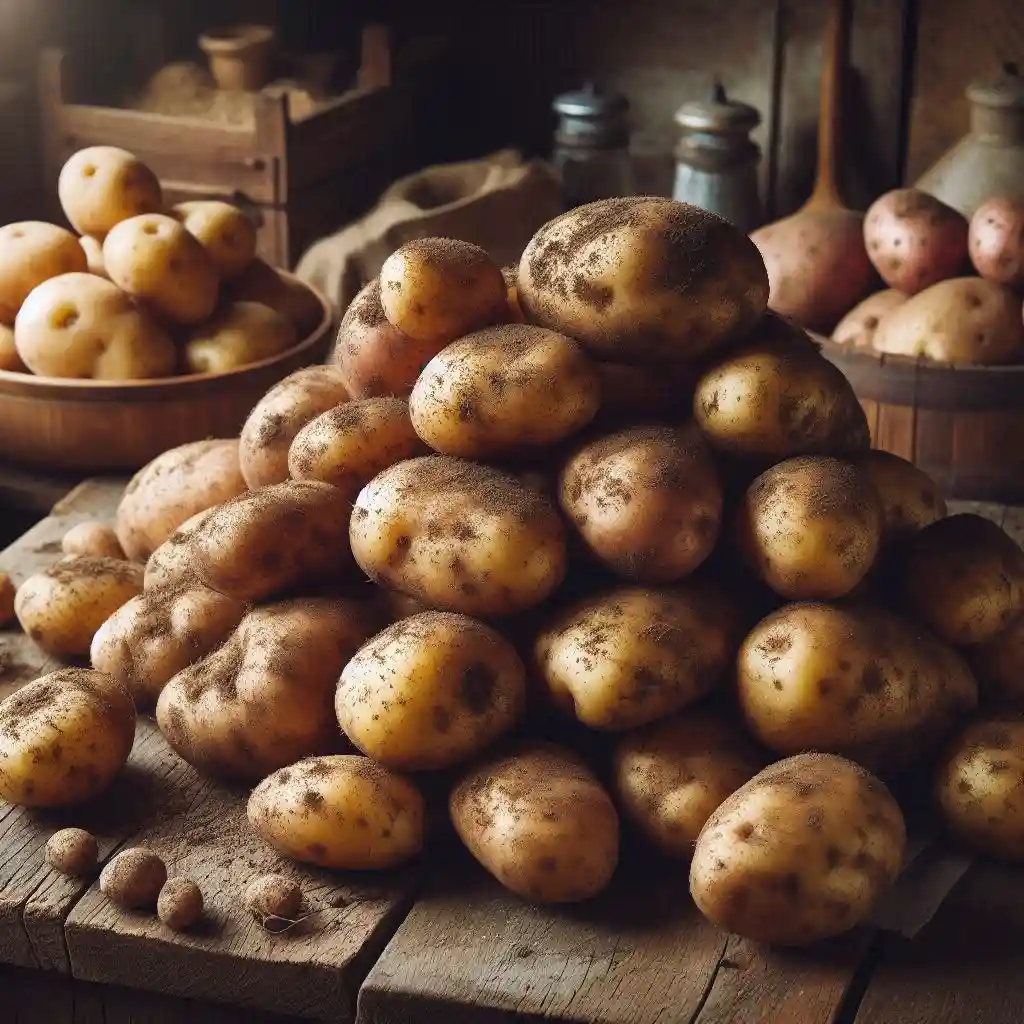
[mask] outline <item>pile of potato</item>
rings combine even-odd
[[[320,302],[304,285],[279,273],[256,256],[256,227],[240,209],[222,201],[196,200],[165,208],[161,187],[154,173],[132,154],[114,147],[100,146],[80,150],[67,161],[60,174],[57,195],[72,230],[36,220],[0,226],[0,370],[74,379],[127,380],[162,378],[180,374],[221,373],[278,355],[312,332],[323,318]]]
[[[910,187],[887,192],[868,209],[864,223],[864,240],[869,258],[886,288],[867,296],[843,317],[832,333],[832,339],[840,344],[890,354],[925,358],[945,364],[999,365],[1024,363],[1024,202],[995,196],[982,204],[969,221],[957,211],[925,192]]]
[[[1024,554],[1002,529],[977,515],[949,515],[933,482],[909,462],[870,448],[865,416],[847,381],[803,331],[767,310],[768,276],[754,244],[725,221],[669,199],[635,198],[586,205],[542,227],[515,267],[502,272],[478,247],[448,239],[424,239],[398,248],[344,316],[331,365],[304,368],[275,386],[253,410],[238,439],[193,443],[160,456],[129,483],[113,528],[96,523],[68,535],[63,560],[20,586],[15,604],[22,627],[54,654],[91,657],[92,669],[32,683],[0,705],[0,796],[23,804],[64,804],[100,795],[129,752],[132,705],[153,712],[168,743],[203,774],[248,787],[251,826],[283,855],[332,869],[387,868],[422,851],[438,784],[448,795],[447,815],[466,848],[504,886],[531,901],[574,902],[598,894],[614,876],[623,828],[679,865],[703,914],[736,933],[770,943],[805,945],[862,923],[903,868],[907,832],[897,797],[934,803],[952,834],[978,851],[1024,859]]]

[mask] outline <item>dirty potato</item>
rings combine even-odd
[[[886,543],[897,542],[905,539],[946,515],[947,507],[939,487],[930,476],[911,462],[887,451],[874,448],[851,459],[868,477],[881,499],[883,514],[882,540]]]
[[[200,586],[194,570],[194,564],[188,540],[198,528],[215,510],[215,506],[190,517],[167,538],[152,554],[145,563],[144,578],[144,588],[148,590],[169,585],[189,584],[193,586]]]
[[[92,555],[126,560],[126,556],[113,528],[105,523],[92,521],[79,523],[71,527],[63,536],[61,542],[61,551],[67,555]]]
[[[1024,711],[1024,614],[1017,616],[1009,625],[990,639],[971,648],[968,656],[986,705]]]

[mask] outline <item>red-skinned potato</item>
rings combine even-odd
[[[1024,199],[1013,199],[1006,197],[991,197],[978,207],[970,221],[968,241],[970,259],[980,276],[988,280],[1016,288],[1024,287]]]
[[[867,349],[872,347],[875,333],[886,314],[900,306],[907,301],[908,295],[891,288],[874,293],[854,307],[837,325],[832,334],[832,340],[839,344],[855,348]]]

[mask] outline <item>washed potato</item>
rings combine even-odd
[[[935,785],[938,805],[945,824],[951,833],[969,847],[982,854],[1010,861],[1024,860],[1024,742],[1024,720],[1014,717],[987,717],[968,724],[952,742],[937,770]]]
[[[12,804],[30,807],[61,807],[83,803],[103,794],[125,763],[134,741],[135,711],[129,692],[101,673],[84,669],[66,669],[45,675],[28,684],[0,702],[0,798]]]
[[[600,381],[594,364],[573,340],[543,328],[522,324],[507,324],[478,331],[450,344],[426,364],[409,398],[409,411],[416,433],[437,452],[468,458],[486,459],[551,445],[577,432],[594,418],[600,405]]]
[[[291,276],[286,276],[257,257],[236,277],[225,282],[225,292],[236,301],[258,302],[285,316],[294,323],[298,338],[307,338],[324,322],[328,313],[319,297],[306,284]]]
[[[210,257],[221,280],[226,281],[236,277],[246,269],[255,257],[257,245],[256,227],[251,219],[240,209],[228,203],[214,200],[198,200],[179,203],[172,208],[171,213],[202,245]]]
[[[422,238],[407,242],[392,253],[380,268],[380,301],[387,320],[403,334],[425,344],[445,345],[471,332],[506,319],[508,314],[506,285],[500,270],[483,249],[471,243],[447,238]]]
[[[1024,611],[1024,553],[1008,534],[996,524],[982,516],[963,513],[938,520],[914,536],[903,553],[900,576],[903,602],[908,613],[948,642],[957,645],[981,644],[991,640]]]
[[[981,277],[992,282],[1020,289],[1024,284],[1024,200],[995,196],[984,201],[974,212],[969,225],[969,252],[972,263]]]
[[[1019,615],[1006,627],[990,639],[971,648],[969,655],[971,666],[978,681],[984,703],[990,706],[1015,709],[1024,711],[1024,615]]]
[[[379,397],[347,402],[322,413],[305,425],[295,436],[288,453],[288,465],[291,477],[297,480],[319,480],[347,490],[360,489],[379,473],[401,461],[426,453],[428,449],[415,432],[410,419],[408,400],[396,397]]]
[[[60,657],[88,656],[94,634],[116,610],[143,591],[143,567],[118,559],[89,556],[65,556],[48,568],[32,575],[20,585],[15,600],[15,612],[22,629],[47,653]]]
[[[207,776],[253,783],[303,757],[336,751],[341,742],[333,705],[334,690],[341,670],[378,625],[375,616],[362,603],[346,599],[308,598],[283,601],[249,610],[226,642],[173,676],[161,690],[156,707],[156,720],[170,746],[185,760]]]
[[[234,302],[223,306],[213,317],[193,329],[185,342],[184,352],[186,368],[193,373],[224,373],[280,354],[296,345],[296,334],[294,326],[290,320],[266,306],[253,302]]]
[[[239,445],[234,439],[212,439],[188,443],[162,453],[135,474],[128,484],[117,509],[115,528],[118,539],[129,558],[144,562],[180,526],[193,516],[246,492],[246,486],[239,469]]]
[[[901,870],[906,844],[906,827],[898,805],[884,785],[863,768],[838,756],[807,752],[770,765],[723,802],[706,823],[698,839],[690,869],[690,891],[699,910],[722,929],[754,941],[781,946],[802,946],[843,933],[865,921]]]
[[[401,462],[382,472],[361,490],[351,515],[351,551],[359,565],[374,582],[417,599],[434,608],[479,616],[506,615],[540,604],[563,580],[566,564],[565,532],[557,512],[542,494],[523,486],[516,478],[483,465],[446,456],[427,456]]]
[[[572,337],[601,359],[624,362],[666,361],[688,362],[746,334],[765,311],[768,298],[768,275],[755,245],[739,230],[721,218],[690,205],[659,197],[629,197],[603,200],[573,209],[542,226],[523,252],[518,275],[518,301],[528,321]]]
[[[61,539],[61,550],[66,555],[91,555],[121,559],[127,559],[113,528],[106,523],[94,522],[80,522],[69,529]]]
[[[125,380],[168,377],[177,371],[177,351],[168,333],[151,315],[111,282],[91,274],[81,272],[61,275],[48,280],[33,290],[22,305],[15,322],[14,339],[19,357],[33,373],[43,376],[107,380]]]
[[[158,547],[152,553],[145,563],[144,588],[148,590],[169,585],[183,585],[200,586],[194,570],[194,562],[189,542],[191,537],[202,523],[216,510],[216,505],[190,517],[179,527]]]
[[[887,451],[874,448],[851,459],[869,478],[881,500],[883,515],[882,540],[889,542],[904,540],[947,514],[946,503],[938,486],[926,473],[911,462]]]
[[[203,246],[179,223],[168,215],[154,213],[133,217],[116,225],[107,236],[103,245],[104,264],[110,280],[126,293],[145,302],[162,316],[174,323],[185,325],[198,324],[211,316],[217,304],[220,284],[215,266]]]
[[[58,197],[65,215],[77,233],[103,240],[110,230],[123,221],[139,215],[157,213],[163,209],[163,199],[160,184],[153,172],[132,154],[120,148],[109,146],[92,146],[78,151],[67,160],[60,173],[58,184]]]
[[[781,756],[811,750],[843,754],[879,772],[908,768],[933,748],[978,701],[977,685],[966,663],[955,652],[913,624],[886,611],[861,604],[841,608],[820,603],[788,604],[761,621],[742,643],[735,668],[739,708],[755,737]]]
[[[347,387],[335,368],[327,366],[309,366],[296,371],[272,387],[253,409],[242,428],[239,443],[240,470],[249,489],[285,482],[289,477],[288,459],[290,446],[301,428],[321,414],[347,401],[349,397]]]
[[[13,326],[17,314],[30,292],[45,281],[63,274],[88,271],[86,254],[72,233],[55,225],[36,221],[25,221],[0,226],[0,323]]]
[[[335,755],[306,759],[268,776],[253,791],[248,802],[248,819],[257,833],[280,853],[291,858],[338,871],[392,868],[416,856],[423,847],[426,813],[422,795],[410,782],[368,758],[356,755]]]
[[[86,257],[86,268],[88,272],[100,277],[109,279],[103,258],[103,251],[102,242],[90,236],[84,235],[77,240]]]
[[[17,350],[13,327],[0,323],[0,371],[23,373],[29,372]]]
[[[556,704],[591,728],[613,731],[635,728],[675,712],[703,697],[724,678],[738,643],[736,614],[731,602],[708,584],[691,582],[664,589],[624,587],[583,599],[560,613],[540,631],[533,650],[537,669]]]
[[[680,579],[694,571],[711,553],[719,535],[723,504],[722,489],[712,457],[700,434],[692,425],[629,427],[582,445],[567,462],[560,477],[559,501],[592,555],[621,576],[644,583],[662,583]]]
[[[757,477],[747,490],[737,511],[735,535],[741,557],[753,573],[779,595],[790,600],[829,600],[847,595],[864,579],[874,563],[881,542],[883,519],[882,503],[868,475],[847,461],[825,456],[802,456],[782,461]]]
[[[452,791],[448,806],[455,830],[472,855],[505,887],[528,900],[543,903],[574,903],[593,897],[607,886],[618,862],[619,822],[613,803],[590,770],[573,752],[546,745],[522,747],[487,759],[471,769]]]
[[[615,748],[613,760],[614,789],[620,809],[652,843],[669,856],[690,859],[700,831],[713,811],[763,767],[763,758],[735,726],[720,716],[706,712],[689,711],[625,735]]]
[[[886,314],[906,302],[909,296],[894,289],[886,289],[868,296],[841,319],[833,331],[831,337],[836,343],[859,349],[872,349],[875,334],[879,324]]]

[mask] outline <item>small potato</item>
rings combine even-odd
[[[952,645],[971,645],[985,643],[1009,626],[1024,609],[1024,553],[1008,534],[995,523],[978,515],[963,513],[939,520],[915,535],[902,553],[901,563],[902,599],[907,613]]]
[[[157,916],[162,923],[175,932],[184,932],[194,925],[202,915],[203,907],[202,892],[193,880],[185,878],[171,878],[164,884],[159,893],[157,901]]]
[[[445,345],[474,331],[507,319],[507,289],[501,271],[482,248],[468,242],[444,238],[423,238],[412,240],[399,247],[382,265],[379,277],[382,308],[389,322],[405,335],[424,344]]]
[[[15,324],[14,338],[19,357],[33,373],[43,376],[105,380],[151,379],[172,376],[177,368],[177,351],[168,333],[151,315],[111,282],[87,273],[69,273],[49,279],[31,292],[19,311]]]
[[[243,494],[222,504],[195,529],[188,540],[195,575],[204,586],[242,602],[258,602],[298,587],[353,579],[356,574],[348,541],[351,495],[318,481],[290,481]]]
[[[167,881],[167,870],[164,861],[157,854],[145,847],[134,847],[119,852],[103,869],[100,876],[100,891],[112,902],[123,909],[138,910],[155,909],[160,893]]]
[[[879,324],[885,315],[907,301],[908,296],[894,289],[885,289],[869,296],[856,306],[839,321],[831,335],[832,340],[839,344],[858,349],[869,349],[873,347],[874,336]]]
[[[22,628],[42,650],[59,657],[80,657],[88,655],[94,634],[107,619],[123,605],[143,591],[143,568],[118,559],[89,556],[65,556],[48,568],[31,576],[19,587],[15,600],[15,611]]]
[[[450,344],[427,364],[413,388],[409,401],[409,412],[417,434],[438,453],[470,458],[488,459],[554,444],[577,432],[594,418],[600,405],[600,382],[595,366],[573,340],[543,328],[520,324],[508,324],[478,331]]]
[[[753,777],[763,766],[763,759],[737,728],[720,717],[704,712],[689,712],[626,735],[615,748],[613,763],[615,793],[622,811],[656,847],[671,857],[691,859],[698,835],[712,812],[729,796]]]
[[[926,473],[911,462],[887,451],[872,449],[850,459],[869,478],[880,498],[883,511],[883,542],[889,543],[904,540],[948,514],[946,504],[939,487]]]
[[[189,545],[189,539],[199,526],[203,522],[215,511],[216,506],[198,513],[190,518],[173,532],[164,543],[157,548],[145,563],[144,588],[148,590],[166,586],[176,586],[186,584],[199,586]]]
[[[87,235],[83,235],[78,240],[86,258],[86,269],[90,273],[103,278],[109,279],[103,258],[102,242]]]
[[[268,930],[273,931],[282,930],[280,926],[289,926],[297,920],[303,901],[303,893],[299,884],[294,880],[278,874],[265,874],[259,876],[251,882],[246,891],[244,902],[250,913]]]
[[[739,708],[754,735],[770,749],[783,756],[810,749],[846,755],[875,770],[886,772],[911,766],[943,739],[951,727],[977,704],[977,685],[965,662],[950,649],[914,625],[880,609],[862,605],[839,608],[821,603],[788,604],[761,621],[743,642],[735,667]]]
[[[968,724],[952,742],[936,772],[935,787],[938,805],[945,825],[954,836],[979,853],[1009,861],[1024,861],[1024,720],[1014,717],[988,717]]]
[[[662,583],[678,580],[693,572],[711,554],[720,533],[724,494],[709,450],[693,424],[681,427],[643,426],[624,429],[584,445],[566,462],[559,484],[559,502],[592,554],[619,575],[644,583]]]
[[[961,277],[942,281],[919,293],[889,313],[880,321],[873,340],[875,350],[882,353],[925,358],[944,363],[973,365],[994,365],[1015,364],[1024,361],[1024,327],[1020,297],[1004,286],[975,277]]]
[[[290,447],[301,428],[321,414],[346,402],[350,396],[347,387],[336,369],[329,366],[310,366],[296,371],[272,387],[253,409],[242,428],[239,441],[240,470],[249,489],[285,482],[289,477],[288,459]]]
[[[256,832],[282,855],[322,867],[339,870],[389,869],[411,859],[422,850],[426,813],[422,795],[410,782],[366,757],[355,755],[335,755],[307,759],[273,773],[254,789],[248,801],[248,818]]]
[[[698,838],[690,870],[690,891],[700,912],[723,929],[753,941],[782,946],[802,946],[843,933],[865,920],[901,871],[906,845],[906,827],[898,805],[884,784],[860,766],[834,755],[806,753],[770,765],[734,793],[711,815]]]
[[[449,802],[450,817],[458,835],[475,859],[505,887],[526,899],[542,903],[582,902],[606,888],[618,863],[619,823],[614,805],[593,774],[574,753],[550,745],[522,747],[479,763],[453,788]]]
[[[868,475],[847,461],[824,456],[802,456],[779,463],[756,478],[740,502],[735,525],[737,547],[744,562],[754,574],[779,595],[790,600],[830,600],[849,594],[868,575],[880,547],[883,523],[882,503]]]
[[[23,373],[29,372],[17,350],[13,326],[0,324],[0,371]]]
[[[64,535],[61,542],[62,552],[67,555],[89,555],[126,560],[126,556],[113,528],[105,523],[95,522],[81,522],[70,528]]]
[[[984,704],[1000,708],[1010,708],[1024,712],[1024,614],[1018,616],[1004,629],[987,641],[974,646],[969,653],[969,660],[980,687]]]
[[[6,627],[15,617],[15,607],[16,587],[8,574],[0,572],[0,627]]]
[[[296,331],[291,321],[268,307],[254,302],[234,302],[224,306],[211,318],[193,329],[186,340],[184,352],[186,368],[192,373],[223,373],[273,357],[296,345]]]
[[[440,769],[465,761],[510,729],[525,708],[525,668],[511,643],[488,626],[462,615],[429,611],[404,619],[382,631],[359,650],[342,671],[335,699],[336,713],[343,732],[360,751],[392,769],[408,771]]]
[[[257,245],[257,232],[253,221],[238,208],[228,203],[214,200],[199,200],[179,203],[172,208],[171,214],[205,247],[222,281],[226,281],[236,277],[246,269],[255,257]]]
[[[864,242],[871,262],[887,285],[909,296],[916,294],[936,283],[963,274],[968,262],[968,222],[961,213],[929,194],[914,188],[901,188],[885,193],[868,208],[864,222]]]
[[[981,277],[992,282],[1018,289],[1024,286],[1024,200],[1004,197],[992,197],[981,204],[975,211],[970,221],[968,246],[971,261]]]
[[[399,463],[380,474],[361,490],[352,513],[350,535],[352,553],[360,567],[375,583],[411,596],[434,608],[480,616],[508,615],[538,605],[562,583],[567,565],[564,529],[558,514],[544,495],[521,484],[515,477],[482,465],[446,456],[426,456]]]
[[[166,684],[172,677],[208,654],[225,641],[239,623],[246,609],[242,603],[200,587],[172,586],[146,590],[123,605],[100,626],[92,640],[90,657],[93,668],[110,675],[130,691],[137,707],[152,707]]]
[[[300,758],[336,750],[341,742],[333,702],[335,688],[343,667],[376,629],[377,621],[369,606],[347,599],[302,598],[259,607],[246,614],[227,641],[171,678],[160,693],[156,709],[156,721],[171,747],[202,773],[214,777],[252,783]]]
[[[220,284],[215,266],[203,246],[179,223],[167,215],[154,213],[130,218],[120,223],[110,231],[103,244],[103,259],[110,280],[129,295],[144,301],[162,316],[176,324],[189,325],[198,324],[211,316],[217,304]]]
[[[93,875],[98,864],[99,852],[97,840],[92,834],[82,829],[73,827],[62,829],[54,833],[47,842],[45,850],[46,863],[63,874],[74,877],[87,878]]]
[[[284,276],[257,256],[237,277],[225,282],[225,292],[236,301],[258,302],[285,316],[295,325],[297,336],[302,339],[306,338],[324,322],[329,314],[322,302],[313,291],[302,282],[291,276]]]
[[[138,215],[159,213],[163,208],[163,198],[159,181],[151,170],[133,155],[125,150],[109,146],[94,146],[80,150],[68,159],[60,173],[58,184],[58,197],[65,216],[79,234],[92,236],[101,242],[110,230],[122,221]]]
[[[232,439],[212,439],[185,444],[162,453],[135,474],[127,486],[117,509],[115,530],[123,549],[132,560],[145,561],[180,526],[193,516],[246,492],[246,484],[240,473],[238,442]]]
[[[104,674],[84,669],[64,669],[44,676],[28,684],[0,702],[0,798],[17,805],[29,807],[63,807],[87,802],[105,791],[126,762],[134,740],[135,710],[129,692]]]
[[[290,477],[297,480],[319,480],[346,490],[358,490],[379,473],[401,461],[426,453],[428,448],[416,433],[410,420],[408,403],[404,398],[383,397],[351,401],[324,412],[308,423],[296,435],[287,454]]]
[[[85,253],[72,233],[55,225],[36,221],[11,223],[0,227],[0,324],[13,325],[18,312],[30,292],[44,282],[59,275],[87,271],[88,267]]]

